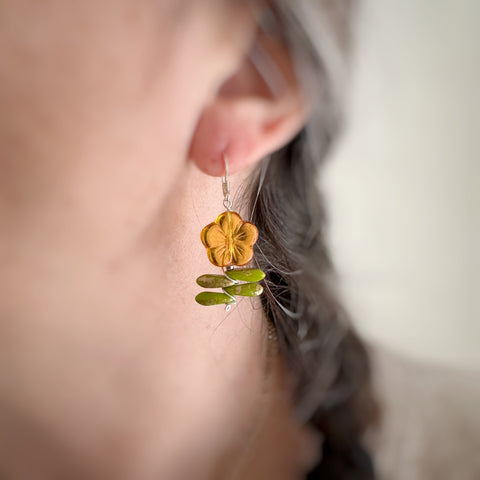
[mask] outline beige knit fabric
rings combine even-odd
[[[375,384],[383,409],[382,427],[373,441],[377,468],[380,480],[480,480],[480,372],[457,371],[450,368],[424,364],[403,358],[378,347],[372,347]]]

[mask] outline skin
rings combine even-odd
[[[227,315],[222,307],[201,307],[192,300],[199,290],[194,279],[204,273],[220,273],[208,260],[198,234],[223,211],[221,185],[224,151],[230,156],[232,194],[236,193],[260,158],[287,142],[304,123],[305,114],[283,44],[258,37],[258,17],[262,7],[229,0],[204,0],[200,2],[138,0],[72,1],[0,0],[0,291],[0,473],[7,478],[226,479],[267,468],[244,457],[251,446],[267,445],[268,408],[276,404],[277,416],[287,419],[291,407],[281,394],[287,386],[281,366],[268,360],[270,351],[261,312],[250,300],[242,301]],[[248,61],[248,51],[255,42],[262,42],[284,73],[284,89],[273,95]],[[294,437],[297,427],[288,420],[284,423]]]

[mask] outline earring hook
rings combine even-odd
[[[224,153],[223,157],[224,159],[225,168],[225,172],[223,176],[222,177],[222,188],[224,197],[223,204],[225,208],[229,211],[231,211],[232,207],[232,202],[230,196],[230,183],[228,178],[229,170],[228,156]]]

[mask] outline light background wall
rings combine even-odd
[[[350,125],[325,173],[324,186],[330,203],[331,221],[331,244],[340,275],[343,293],[359,328],[364,334],[411,356],[458,365],[480,367],[480,0],[364,0],[359,22],[357,57],[353,72],[354,89],[350,104]]]

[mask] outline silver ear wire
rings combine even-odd
[[[222,177],[222,188],[224,197],[223,204],[225,208],[229,211],[231,211],[232,207],[232,202],[230,196],[230,183],[228,178],[229,172],[229,167],[228,158],[226,154],[224,153],[225,172],[223,176]]]
[[[236,297],[227,292],[228,291],[223,290],[223,292],[233,300],[233,303],[229,304],[226,304],[225,309],[226,312],[230,312],[232,305],[236,305],[237,303]],[[231,278],[228,274],[228,272],[234,269],[233,266],[223,268],[224,276],[229,280],[233,281],[235,285],[239,283],[237,280]]]

